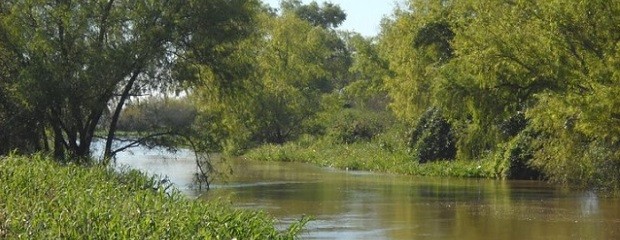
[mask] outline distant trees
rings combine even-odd
[[[132,133],[140,133],[167,132],[184,133],[191,130],[196,118],[197,112],[192,102],[185,98],[159,97],[150,97],[137,101],[133,101],[126,106],[119,118],[117,130]]]

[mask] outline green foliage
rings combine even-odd
[[[302,2],[298,0],[285,0],[280,2],[280,6],[284,12],[284,14],[291,12],[301,19],[302,19],[310,23],[314,26],[319,26],[325,28],[335,28],[342,24],[347,16],[346,14],[339,6],[329,2],[324,2],[320,7],[316,1],[311,2],[307,5],[302,5]]]
[[[306,162],[340,169],[370,171],[421,176],[456,177],[496,177],[493,163],[489,161],[482,162],[460,161],[439,161],[422,164],[412,161],[410,154],[406,151],[406,147],[402,145],[403,139],[394,137],[395,133],[387,133],[377,136],[372,142],[361,142],[350,144],[334,144],[330,141],[313,138],[287,143],[283,145],[264,145],[249,151],[243,156],[249,159],[264,161],[289,161]]]
[[[451,126],[441,113],[439,109],[433,108],[429,108],[420,118],[414,128],[409,135],[408,143],[407,143],[410,153],[411,151],[418,162],[423,163],[439,160],[451,160],[455,158],[456,154],[456,145]]]
[[[440,62],[444,62],[450,59],[453,55],[453,50],[450,44],[455,35],[450,26],[448,22],[437,21],[439,22],[430,22],[421,27],[417,33],[414,39],[414,46],[418,48],[421,47],[435,46],[437,53]]]
[[[510,177],[530,176],[537,175],[529,171],[540,170],[550,179],[562,182],[578,182],[596,186],[617,186],[619,128],[618,119],[619,45],[620,31],[617,16],[620,12],[620,5],[604,1],[584,1],[568,4],[558,1],[515,1],[498,3],[487,1],[409,1],[406,9],[397,10],[393,19],[385,20],[379,46],[383,57],[388,62],[391,73],[384,82],[392,101],[391,106],[397,117],[403,121],[415,120],[428,106],[440,106],[454,128],[458,151],[457,158],[474,160],[490,158],[497,158],[498,168]],[[537,139],[523,136],[523,129],[536,133]]]
[[[239,60],[249,63],[253,69],[252,75],[238,80],[241,91],[234,94],[221,94],[217,88],[212,88],[213,75],[206,70],[205,74],[201,75],[206,85],[197,89],[195,96],[200,115],[211,116],[222,115],[212,119],[220,122],[208,126],[199,122],[199,126],[220,128],[203,130],[221,135],[215,138],[224,139],[223,148],[235,152],[263,143],[273,143],[280,144],[297,137],[305,131],[300,126],[315,116],[320,109],[319,102],[323,95],[332,91],[342,80],[349,63],[349,55],[335,32],[314,26],[310,23],[289,12],[285,12],[279,16],[263,14],[260,19],[260,31],[239,45],[239,50],[233,53]]]
[[[194,122],[196,115],[196,110],[190,101],[186,98],[174,99],[176,98],[162,98],[152,97],[146,99],[140,100],[130,104],[124,109],[118,122],[118,130],[130,132],[143,132],[188,131]]]
[[[43,121],[36,116],[40,113],[40,109],[35,108],[28,103],[24,98],[25,93],[21,91],[23,86],[17,78],[19,74],[19,62],[14,52],[10,51],[10,46],[5,34],[0,34],[0,133],[0,155],[6,154],[13,150],[17,150],[24,153],[32,152],[43,148],[43,143],[41,139],[44,133],[42,123]],[[0,32],[6,32],[4,28],[0,23]]]
[[[590,186],[606,188],[618,188],[618,176],[620,176],[620,154],[618,150],[618,144],[594,137],[586,135],[570,127],[571,123],[567,121],[554,131],[543,131],[533,144],[539,150],[534,153],[532,165],[541,169],[549,179],[553,181],[573,184],[579,186]],[[535,125],[540,123],[534,122]]]
[[[186,1],[173,3],[157,1],[60,1],[44,0],[28,1],[6,0],[0,6],[0,37],[3,66],[7,56],[14,59],[9,63],[10,83],[0,85],[2,94],[10,92],[12,97],[1,99],[9,101],[8,115],[16,116],[27,113],[22,119],[35,118],[34,122],[26,122],[35,133],[12,131],[11,134],[28,139],[37,151],[52,150],[56,158],[87,159],[96,128],[103,128],[108,134],[105,154],[109,157],[119,114],[127,100],[132,96],[148,92],[177,90],[181,82],[190,83],[185,66],[198,63],[211,69],[220,78],[232,76],[227,69],[233,69],[225,57],[237,41],[253,31],[253,15],[259,1]],[[105,114],[110,116],[106,125],[101,124]]]
[[[536,145],[534,144],[539,136],[530,130],[526,130],[517,135],[511,140],[500,146],[493,156],[489,156],[495,163],[495,170],[498,177],[510,179],[519,179],[538,180],[544,177],[543,173],[538,168],[534,166],[532,161],[534,157],[535,150]]]
[[[332,115],[330,120],[327,124],[327,134],[335,143],[348,144],[363,141],[369,141],[382,132],[385,125],[389,124],[390,119],[382,118],[380,114],[372,112],[355,109],[344,109]]]
[[[230,205],[218,202],[204,202],[186,199],[177,192],[168,193],[162,188],[153,189],[156,180],[149,178],[137,171],[119,173],[100,167],[85,168],[71,164],[64,166],[59,165],[40,155],[31,158],[21,157],[8,157],[0,158],[0,180],[3,184],[0,188],[0,238],[14,239],[19,238],[48,239],[64,238],[77,239],[137,238],[144,239],[258,239],[293,239],[301,230],[307,219],[291,225],[286,232],[279,232],[274,226],[275,220],[261,212],[253,212],[233,209]]]
[[[351,82],[344,87],[343,92],[347,98],[357,106],[363,108],[367,108],[376,111],[380,111],[387,110],[387,105],[388,101],[384,85],[383,78],[389,75],[387,63],[384,59],[380,57],[378,47],[374,39],[370,38],[365,38],[358,34],[353,34],[348,37],[347,42],[351,49],[353,57],[351,67],[348,69],[351,76]]]
[[[522,112],[517,112],[516,114],[503,121],[503,122],[499,124],[499,129],[505,137],[512,137],[517,135],[518,134],[527,127],[528,123],[527,119],[525,118],[525,114]]]
[[[433,97],[433,88],[438,81],[438,73],[442,66],[449,61],[452,54],[451,40],[453,36],[452,23],[449,17],[452,1],[409,1],[409,10],[396,10],[394,19],[389,19],[383,22],[381,37],[379,41],[379,48],[380,56],[386,61],[390,73],[384,78],[384,85],[392,101],[390,105],[396,116],[403,121],[415,120],[430,107],[435,105]]]

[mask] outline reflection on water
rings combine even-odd
[[[186,149],[180,149],[175,152],[171,152],[164,148],[156,148],[150,149],[142,147],[136,147],[117,153],[115,161],[116,167],[120,169],[128,167],[141,170],[151,175],[155,175],[163,179],[165,178],[174,183],[176,188],[182,192],[189,195],[197,195],[193,188],[194,182],[194,174],[198,172],[194,158],[194,153]],[[102,158],[103,152],[104,142],[93,142],[93,156],[96,158]]]
[[[305,164],[287,163],[259,163],[246,161],[235,165],[235,174],[229,182],[218,186],[203,197],[208,199],[221,198],[228,199],[240,207],[264,210],[285,221],[289,221],[300,218],[303,214],[313,216],[316,220],[309,223],[303,239],[620,239],[620,233],[617,229],[620,223],[620,199],[599,199],[595,192],[570,192],[546,183],[531,181],[499,181],[468,179],[443,179],[423,178],[331,170]]]
[[[202,194],[204,199],[227,199],[240,208],[259,209],[265,210],[282,221],[282,225],[298,219],[303,215],[313,216],[315,220],[309,223],[302,238],[307,239],[620,239],[620,198],[601,198],[593,191],[572,192],[544,183],[532,181],[501,181],[466,179],[436,179],[341,171],[294,163],[271,163],[236,160],[232,163],[234,175],[227,181],[214,184],[210,192]],[[172,181],[182,186],[189,184],[196,168],[188,157],[180,157],[175,161],[156,160],[156,156],[144,158],[136,154],[132,156],[119,157],[119,162],[125,162],[134,167],[169,176]],[[198,194],[185,187],[181,187],[188,194]]]
[[[580,199],[581,203],[581,210],[583,215],[586,216],[593,215],[597,215],[599,212],[598,196],[592,191],[588,191],[584,192]]]

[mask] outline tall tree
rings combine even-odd
[[[392,108],[402,119],[418,115],[425,105],[438,105],[448,113],[451,123],[456,126],[460,159],[503,158],[511,164],[523,164],[541,169],[549,178],[561,181],[576,181],[599,185],[606,180],[616,187],[620,170],[618,116],[618,76],[619,30],[618,23],[619,4],[606,1],[578,1],[567,4],[557,1],[504,1],[500,2],[482,1],[410,1],[409,9],[397,11],[395,19],[386,23],[382,39],[384,54],[395,76],[387,79],[386,84],[393,100]]]
[[[316,1],[313,1],[307,5],[303,5],[300,0],[285,0],[281,2],[280,6],[283,11],[293,13],[303,20],[307,21],[313,25],[325,28],[335,28],[341,25],[346,20],[347,14],[339,7],[341,6],[328,2],[324,2],[321,7]]]
[[[0,154],[5,154],[13,150],[18,150],[23,153],[26,153],[39,150],[45,147],[45,142],[41,138],[44,133],[41,120],[36,117],[37,110],[27,104],[19,90],[20,86],[19,82],[15,79],[19,72],[18,63],[14,54],[6,48],[6,34],[0,35],[0,135]],[[0,33],[5,32],[0,29]]]
[[[362,107],[368,107],[375,110],[387,110],[387,93],[385,89],[383,80],[390,75],[388,68],[388,64],[386,60],[380,56],[378,44],[374,38],[365,38],[359,34],[355,33],[347,37],[346,41],[352,55],[352,62],[349,71],[351,82],[346,85],[344,92],[351,97],[356,104]]]
[[[105,157],[109,159],[114,153],[112,144],[119,115],[127,99],[142,92],[167,86],[173,82],[169,74],[174,62],[185,60],[213,66],[218,73],[225,73],[224,69],[217,60],[220,54],[243,35],[239,33],[249,21],[249,17],[254,1],[154,1],[104,0],[87,2],[66,0],[60,1],[45,0],[25,1],[9,1],[2,2],[1,25],[5,36],[7,49],[18,58],[19,73],[15,76],[28,103],[40,110],[45,124],[51,129],[54,153],[57,158],[83,159],[89,156],[97,125],[112,103],[111,118],[107,130]]]
[[[334,43],[341,41],[333,31],[320,27],[314,26],[309,22],[300,18],[293,12],[284,11],[282,15],[262,14],[261,29],[253,38],[240,44],[240,50],[230,56],[236,62],[245,62],[251,73],[239,86],[244,92],[231,95],[220,94],[216,88],[212,88],[213,84],[206,84],[206,88],[197,89],[202,112],[202,117],[219,120],[219,124],[204,126],[215,131],[226,130],[218,133],[228,140],[232,150],[256,143],[282,143],[293,138],[302,132],[302,124],[317,112],[322,94],[331,92],[336,86],[338,74],[348,68],[334,69],[334,62],[347,62],[339,57],[350,57],[333,49]],[[205,70],[201,75],[208,83],[213,75]]]
[[[389,68],[394,74],[385,78],[385,86],[393,101],[391,106],[396,115],[403,120],[411,123],[416,122],[417,118],[429,108],[434,105],[432,98],[432,89],[437,80],[438,69],[446,63],[452,56],[452,48],[450,44],[453,34],[451,28],[449,14],[452,8],[451,1],[410,1],[407,9],[397,10],[394,18],[383,23],[382,35],[379,43],[381,56],[388,62]]]

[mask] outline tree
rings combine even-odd
[[[352,34],[345,39],[352,55],[352,62],[349,71],[351,82],[345,86],[344,91],[348,98],[356,104],[362,107],[367,107],[376,111],[382,111],[387,110],[387,93],[384,86],[384,78],[390,75],[387,61],[380,56],[379,47],[374,38],[365,38],[359,34]]]
[[[253,144],[268,143],[283,143],[294,138],[303,132],[302,124],[313,117],[319,109],[321,96],[332,91],[336,88],[340,74],[348,68],[334,68],[336,62],[347,62],[343,58],[350,57],[340,48],[333,48],[334,44],[341,41],[333,31],[312,24],[300,18],[294,13],[286,11],[281,15],[262,14],[261,30],[252,37],[239,45],[240,50],[231,55],[238,62],[245,62],[252,73],[236,86],[244,91],[232,95],[218,94],[218,89],[208,87],[198,89],[195,96],[199,98],[200,108],[203,117],[220,120],[219,124],[204,126],[228,140],[227,150],[241,150]],[[203,72],[204,81],[209,83],[212,75],[207,72]]]
[[[346,44],[343,39],[347,33],[338,33],[333,29],[341,25],[346,19],[346,13],[337,5],[325,1],[321,7],[314,1],[304,6],[300,0],[286,0],[281,2],[280,6],[282,10],[282,15],[292,15],[311,24],[313,26],[322,28],[327,30],[326,47],[330,50],[332,54],[325,65],[330,74],[329,79],[323,79],[323,81],[330,82],[331,88],[338,89],[342,89],[350,80],[347,70],[351,64],[351,54]]]
[[[310,23],[314,26],[319,26],[323,28],[335,28],[342,24],[346,19],[347,15],[339,6],[329,2],[324,2],[320,7],[316,1],[313,1],[307,5],[302,5],[301,0],[285,0],[281,2],[280,6],[284,13],[285,14],[289,12],[294,14],[301,19]]]
[[[499,125],[524,111],[527,121],[526,132],[517,134],[514,138],[528,138],[520,135],[534,133],[536,137],[530,146],[519,147],[533,149],[530,165],[543,169],[548,178],[563,181],[580,181],[598,185],[602,179],[614,179],[620,172],[617,152],[614,147],[620,134],[617,130],[614,117],[617,111],[613,106],[618,98],[609,93],[616,91],[617,71],[610,57],[618,54],[618,27],[614,16],[620,11],[620,6],[601,1],[578,3],[565,6],[557,2],[522,2],[518,1],[494,5],[470,2],[458,9],[463,12],[460,28],[452,44],[460,55],[444,68],[439,95],[450,101],[444,101],[445,106],[452,106],[453,112],[467,113],[485,121],[479,121],[478,125],[497,134]],[[488,137],[495,146],[509,145],[512,138]]]
[[[23,153],[29,153],[45,147],[45,141],[42,141],[41,137],[44,133],[41,121],[36,118],[36,110],[28,106],[19,92],[19,83],[14,79],[19,71],[15,55],[6,49],[4,45],[6,35],[0,36],[0,134],[0,154],[6,154],[13,150],[18,150]]]
[[[384,21],[379,46],[380,55],[388,64],[389,70],[393,73],[387,76],[384,81],[385,87],[392,99],[391,107],[397,117],[406,122],[414,123],[423,112],[434,105],[432,88],[437,84],[438,71],[452,56],[451,38],[453,37],[449,14],[452,8],[451,1],[409,1],[409,9],[396,11],[394,19]]]
[[[225,81],[231,81],[221,59],[245,32],[251,31],[252,9],[259,4],[254,1],[185,1],[181,2],[112,0],[83,2],[66,0],[61,1],[38,0],[34,1],[3,1],[0,19],[7,50],[17,58],[19,73],[14,76],[26,103],[39,111],[41,121],[51,132],[54,154],[58,159],[84,159],[89,156],[97,125],[112,103],[111,118],[107,130],[105,158],[109,159],[115,152],[111,147],[120,113],[127,99],[142,92],[171,86],[184,75],[180,74],[175,78],[171,78],[172,67],[196,63],[210,67]]]
[[[550,179],[567,182],[572,181],[596,185],[617,186],[620,173],[618,114],[618,80],[619,28],[617,24],[620,5],[604,1],[593,1],[565,4],[555,1],[508,1],[499,3],[486,1],[411,1],[407,11],[398,10],[395,19],[385,23],[382,40],[382,51],[394,75],[386,80],[385,84],[393,100],[392,107],[396,114],[406,121],[418,115],[422,107],[435,105],[441,107],[456,133],[459,159],[478,159],[496,156],[519,166],[510,170],[510,176],[520,176],[519,171],[532,167],[539,169]]]

